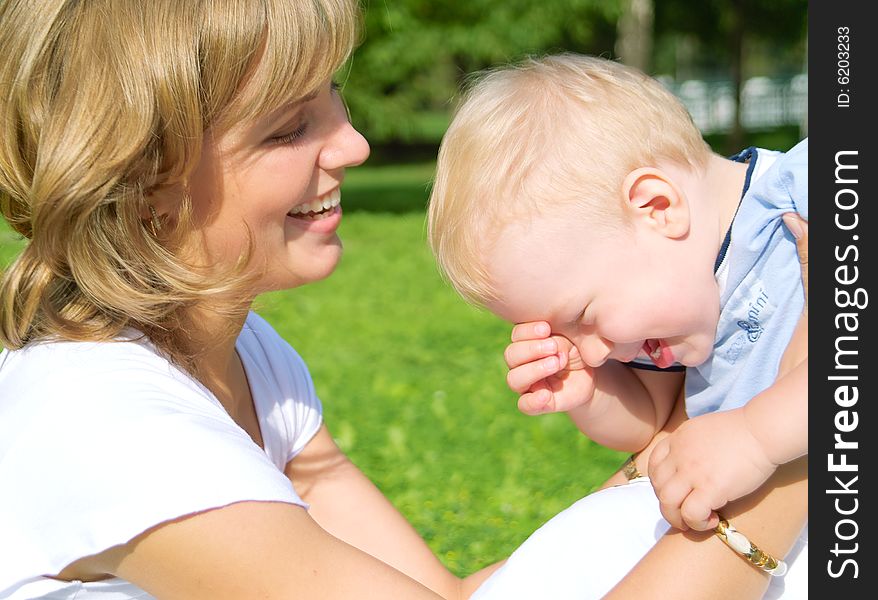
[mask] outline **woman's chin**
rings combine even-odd
[[[340,240],[337,245],[329,246],[322,249],[320,253],[316,256],[309,257],[308,261],[291,266],[289,273],[288,285],[284,286],[288,288],[297,287],[324,280],[334,273],[340,262],[343,252]]]

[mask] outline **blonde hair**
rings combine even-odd
[[[479,305],[495,298],[485,254],[505,226],[515,220],[558,207],[576,205],[595,226],[610,226],[622,223],[621,186],[626,175],[636,168],[669,161],[695,169],[704,168],[711,152],[682,103],[657,81],[634,69],[606,59],[569,53],[532,59],[481,74],[469,87],[441,143],[428,214],[429,240],[442,272],[465,299]]]
[[[181,195],[182,185],[199,159],[206,129],[217,133],[298,100],[315,91],[348,58],[358,36],[359,12],[356,0],[40,0],[6,0],[0,4],[0,43],[5,55],[0,66],[0,211],[15,230],[30,240],[19,257],[3,274],[0,284],[0,344],[13,350],[38,339],[108,340],[130,325],[145,333],[174,359],[185,364],[192,356],[185,329],[195,305],[239,285],[242,278],[189,266],[175,249],[188,224],[186,197],[178,198],[180,217],[176,231],[162,231],[163,244],[150,233],[146,195],[163,193]]]

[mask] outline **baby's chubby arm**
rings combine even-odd
[[[676,529],[708,530],[717,526],[718,518],[714,510],[757,489],[779,466],[807,453],[807,390],[807,358],[785,376],[742,407],[722,412],[705,414],[686,421],[670,436],[660,442],[650,456],[649,474],[665,517]]]
[[[551,334],[551,326],[544,321],[517,324],[512,330],[512,342],[506,349],[504,357],[509,368],[507,383],[512,390],[520,394],[518,406],[522,412],[533,415],[551,412],[567,412],[579,429],[596,442],[613,449],[629,452],[641,450],[666,422],[682,385],[683,374],[634,370],[614,360],[594,369],[583,363],[576,347],[565,337]]]

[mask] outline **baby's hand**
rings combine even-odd
[[[662,514],[673,527],[682,530],[690,528],[701,531],[712,529],[719,523],[715,511],[731,501],[748,494],[756,489],[773,473],[777,466],[768,459],[757,439],[751,435],[742,409],[733,410],[706,414],[687,421],[656,445],[650,456],[648,473],[660,503]]]
[[[508,367],[507,383],[511,389],[519,394],[518,408],[525,414],[533,415],[551,412],[567,411],[582,405],[590,400],[594,392],[593,370],[587,367],[581,359],[577,348],[565,337],[551,334],[551,328],[547,322],[530,322],[516,325],[512,332],[512,342],[505,350],[504,357]]]

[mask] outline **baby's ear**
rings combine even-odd
[[[690,213],[686,197],[676,185],[668,173],[658,168],[645,167],[636,169],[629,173],[623,181],[622,191],[626,200],[626,209],[632,220],[641,222],[667,237],[676,239],[686,235],[690,227]]]

